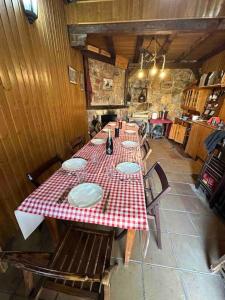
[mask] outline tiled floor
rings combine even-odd
[[[225,225],[214,213],[209,210],[208,206],[203,197],[198,198],[198,194],[193,189],[193,182],[201,167],[200,163],[184,157],[179,154],[174,146],[166,140],[152,140],[151,145],[153,150],[148,163],[152,165],[155,161],[159,161],[166,172],[169,181],[171,186],[171,192],[161,201],[160,210],[160,216],[162,231],[162,239],[163,249],[159,251],[155,239],[155,228],[154,224],[150,224],[151,232],[149,247],[146,258],[142,261],[141,242],[141,236],[136,237],[136,242],[132,257],[132,261],[129,266],[125,268],[121,265],[118,273],[113,275],[112,282],[112,300],[138,299],[153,300],[162,300],[167,299],[176,300],[180,299],[191,300],[206,300],[210,299],[219,300],[225,299],[225,292],[224,283],[220,276],[211,274],[209,268],[212,262],[216,261],[219,257],[225,253]],[[123,258],[124,240],[114,245],[113,255],[119,259]],[[153,178],[155,189],[158,190],[158,184],[157,180]]]
[[[176,300],[180,299],[191,300],[225,300],[225,292],[224,283],[220,276],[211,274],[209,268],[212,262],[216,261],[221,255],[225,254],[225,225],[215,214],[210,211],[203,197],[198,197],[193,188],[193,179],[200,169],[200,164],[179,154],[174,146],[166,140],[153,140],[151,144],[153,151],[148,162],[151,166],[155,161],[159,161],[165,170],[171,186],[171,192],[161,201],[160,212],[162,231],[162,239],[163,249],[159,250],[156,245],[154,224],[150,224],[151,231],[149,248],[145,259],[143,259],[141,237],[140,233],[136,235],[136,239],[129,267],[124,267],[123,263],[125,239],[114,243],[113,256],[119,263],[119,269],[112,275],[111,286],[111,300]],[[10,299],[25,300],[21,274],[10,268],[6,274],[0,274],[0,300]],[[42,232],[36,231],[26,243],[22,238],[11,245],[12,249],[48,249],[51,245],[47,231],[43,227]],[[153,178],[156,192],[158,188],[158,181]]]

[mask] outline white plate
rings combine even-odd
[[[135,131],[133,130],[125,130],[125,133],[130,134],[135,134]]]
[[[109,128],[105,128],[101,130],[104,132],[108,132],[107,133],[112,130]]]
[[[71,190],[68,195],[68,202],[72,205],[76,207],[82,208],[86,208],[91,207],[95,205],[102,200],[103,195],[103,191],[102,187],[97,184],[93,183],[82,183],[71,189]]]
[[[137,163],[127,162],[121,162],[123,163],[119,163],[116,167],[116,170],[121,173],[127,174],[129,175],[134,174],[140,171],[141,169],[141,168]]]
[[[115,122],[111,122],[107,124],[110,126],[116,126],[116,123]]]
[[[136,148],[138,145],[138,143],[133,141],[124,141],[121,143],[123,147],[128,148]]]
[[[91,143],[95,145],[100,145],[105,143],[106,142],[105,139],[93,139],[92,138]]]
[[[87,161],[85,159],[81,158],[74,158],[67,160],[64,162],[63,161],[62,168],[65,170],[69,171],[73,171],[85,168],[86,164],[87,166]]]
[[[137,125],[134,123],[128,123],[125,125],[133,127]]]

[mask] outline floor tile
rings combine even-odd
[[[0,292],[0,299],[3,300],[10,300],[11,295],[9,294]]]
[[[172,242],[169,235],[164,233],[161,234],[162,240],[162,249],[159,249],[157,245],[156,238],[156,232],[152,231],[150,231],[150,237],[148,249],[144,262],[165,266],[176,267],[176,262],[175,257],[172,250]]]
[[[181,280],[178,271],[173,269],[166,268],[148,265],[144,265],[144,275],[145,297],[146,300],[163,300],[167,299],[176,300],[184,300],[185,298]]]
[[[197,233],[189,218],[188,213],[175,211],[161,210],[160,211],[160,218],[161,216],[163,217],[159,220],[163,220],[162,225],[162,230],[165,232],[182,234],[193,235],[197,235]]]
[[[224,283],[222,279],[218,276],[212,275],[206,275],[202,274],[185,272],[181,272],[181,277],[183,281],[185,288],[188,300],[224,300],[225,298],[225,294]]]
[[[143,291],[144,291],[142,276],[142,269],[141,264],[137,263],[130,262],[128,266],[125,267],[123,264],[120,264],[117,271],[114,272],[111,279],[111,300],[128,300],[126,299],[133,300],[141,299],[140,300],[144,299]]]
[[[196,196],[190,185],[190,184],[181,183],[177,182],[170,182],[171,190],[169,193],[169,194],[173,194],[186,195]]]
[[[3,292],[7,292],[12,294],[17,288],[20,284],[22,280],[22,272],[14,268],[9,266],[9,267],[6,273],[0,273],[0,291]]]
[[[163,197],[160,203],[160,208],[163,209],[175,210],[187,212],[202,214],[212,214],[211,210],[209,208],[206,203],[204,203],[199,199],[196,197],[192,196],[180,195],[176,195],[168,194],[164,197]]]
[[[204,241],[199,237],[188,236],[186,235],[170,234],[171,240],[172,240],[173,252],[176,258],[178,268],[188,269],[194,271],[206,272],[210,272],[209,268],[211,267],[208,263],[207,254],[207,250],[205,246]]]
[[[220,239],[225,240],[225,226],[223,222],[215,215],[203,215],[189,214],[192,221],[199,235],[203,237],[204,238],[216,238]]]

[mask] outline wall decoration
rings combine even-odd
[[[103,90],[112,90],[113,84],[113,79],[103,78]]]
[[[69,78],[69,82],[75,84],[79,83],[78,82],[78,72],[76,70],[69,66],[68,68]]]
[[[84,73],[82,72],[80,72],[80,88],[83,92],[84,90]]]

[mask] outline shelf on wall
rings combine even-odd
[[[221,88],[225,88],[225,86],[221,86],[221,84],[214,84],[216,85],[212,85],[197,87],[200,89],[208,89]]]
[[[88,105],[87,110],[95,110],[110,109],[122,109],[130,107],[127,105],[98,105],[96,106],[89,106]]]

